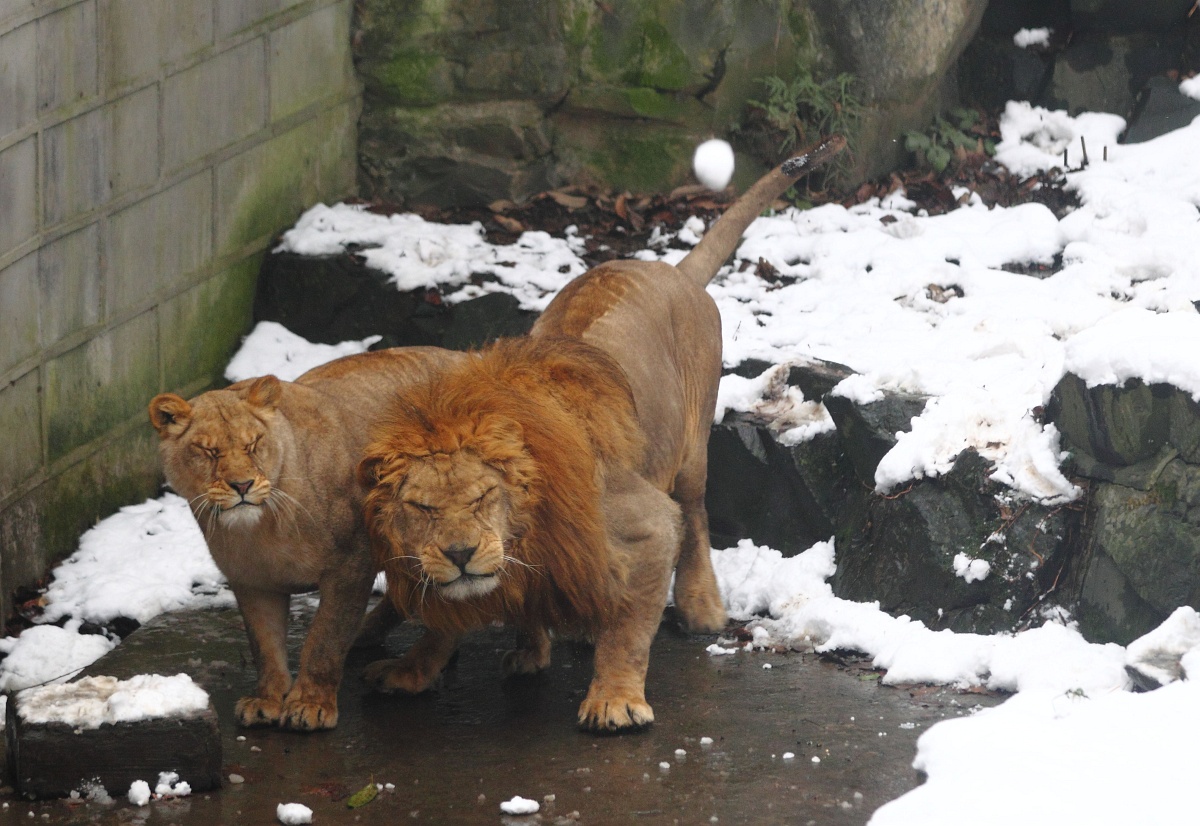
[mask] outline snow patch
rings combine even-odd
[[[18,712],[23,720],[34,724],[61,723],[80,729],[94,729],[106,724],[133,722],[154,718],[192,715],[206,709],[209,704],[208,694],[183,673],[167,677],[147,673],[123,680],[105,676],[87,677],[75,682],[25,689],[19,696]]]

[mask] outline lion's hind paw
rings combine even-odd
[[[634,732],[648,727],[654,720],[652,707],[643,700],[614,698],[610,700],[588,698],[580,707],[578,718],[580,728],[596,733],[621,733]]]
[[[518,648],[505,652],[502,661],[502,670],[505,676],[524,675],[533,675],[546,669],[550,663],[550,658],[548,650],[544,655],[537,651],[527,648]]]
[[[366,666],[362,674],[363,679],[371,690],[387,694],[399,693],[406,694],[418,694],[431,688],[436,678],[425,675],[401,659],[386,659],[374,662]]]
[[[241,697],[235,705],[235,715],[238,725],[244,727],[275,725],[281,717],[283,702],[279,699],[255,697]]]

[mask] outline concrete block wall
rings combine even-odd
[[[164,389],[190,396],[213,385],[248,326],[259,263],[274,235],[315,202],[336,200],[353,192],[359,92],[350,55],[351,0],[0,0],[0,612],[7,616],[15,587],[36,582],[58,558],[74,550],[80,533],[98,519],[157,492],[161,476],[145,411],[149,398]]]

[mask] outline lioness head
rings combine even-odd
[[[406,432],[392,432],[387,444],[372,444],[359,468],[360,482],[369,487],[368,506],[374,533],[386,542],[387,554],[381,559],[390,575],[397,572],[434,589],[444,599],[463,600],[488,594],[510,573],[509,566],[522,564],[507,553],[507,548],[525,529],[525,511],[530,499],[523,479],[528,463],[517,426],[492,421],[466,436],[460,432],[446,441],[417,428]]]
[[[257,524],[266,508],[278,507],[284,494],[275,487],[283,455],[272,427],[282,390],[279,380],[271,375],[205,393],[188,402],[175,394],[159,394],[149,404],[149,417],[160,436],[160,453],[168,482],[176,492],[188,499],[199,524],[208,532],[217,527],[227,528]]]

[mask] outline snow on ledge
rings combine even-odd
[[[170,677],[146,673],[123,681],[107,676],[87,677],[76,682],[37,687],[24,690],[18,696],[18,713],[21,719],[33,724],[62,723],[80,729],[95,729],[104,724],[141,721],[155,718],[192,715],[207,709],[210,697],[184,673]]]

